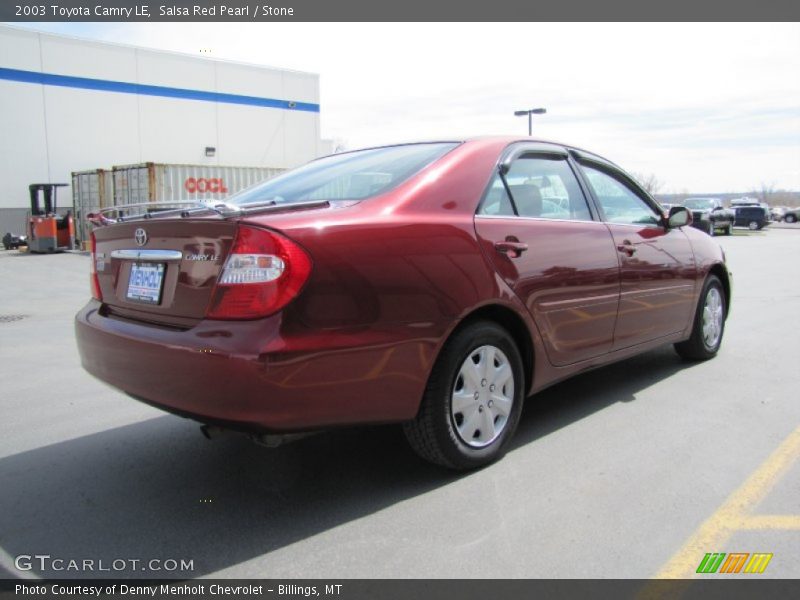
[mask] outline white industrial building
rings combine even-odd
[[[212,166],[216,165],[280,169],[294,167],[329,151],[329,145],[320,140],[319,75],[290,71],[42,33],[0,25],[0,137],[5,145],[0,167],[3,192],[0,196],[0,236],[6,231],[21,232],[28,201],[29,183],[71,183],[71,172],[147,162]],[[59,207],[72,205],[71,189],[59,189]]]

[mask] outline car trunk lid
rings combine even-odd
[[[237,230],[237,220],[217,218],[142,219],[94,229],[97,275],[105,311],[115,316],[186,328],[205,316],[215,285],[229,253]]]

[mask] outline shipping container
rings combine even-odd
[[[203,201],[222,200],[227,196],[284,172],[284,169],[261,167],[249,167],[173,164],[142,163],[134,165],[117,166],[113,167],[114,206],[152,202],[183,201]]]
[[[86,216],[101,209],[113,205],[113,182],[111,170],[97,169],[92,171],[72,172],[73,217],[75,221],[76,241],[82,245],[87,242],[91,231],[91,224],[87,221]]]

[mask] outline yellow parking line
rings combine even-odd
[[[800,428],[798,426],[747,480],[742,486],[732,493],[714,514],[702,524],[679,551],[665,564],[655,577],[661,579],[678,579],[694,577],[697,566],[705,553],[718,551],[720,547],[740,525],[754,518],[747,513],[766,496],[774,485],[800,455]],[[769,518],[765,517],[763,523],[776,523]],[[792,517],[785,522],[792,524],[797,517]],[[784,519],[779,515],[776,519]]]

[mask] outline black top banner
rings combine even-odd
[[[19,22],[263,22],[271,21],[328,22],[412,21],[445,22],[591,21],[595,22],[674,21],[694,22],[781,21],[800,21],[800,3],[796,0],[649,0],[572,0],[565,2],[550,0],[488,0],[467,2],[463,0],[244,0],[174,0],[170,2],[156,2],[129,0],[4,0],[0,5],[0,21]]]

